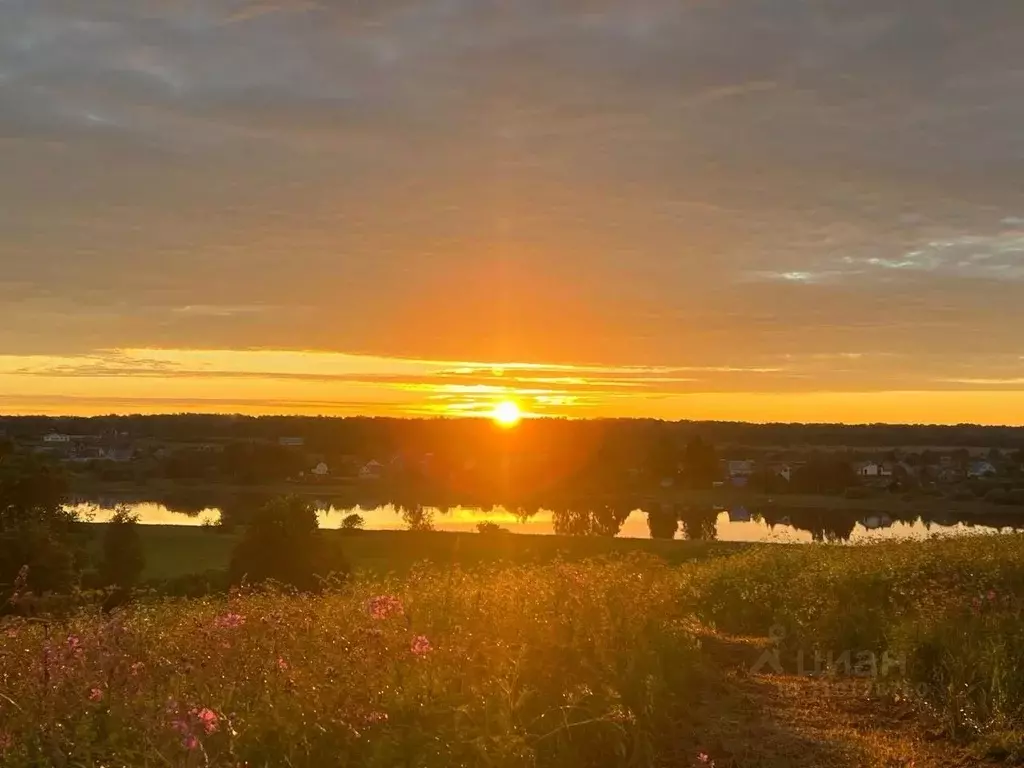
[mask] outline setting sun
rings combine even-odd
[[[505,427],[512,427],[519,423],[522,417],[522,413],[518,405],[512,401],[502,401],[496,405],[492,414],[493,420],[499,425]]]

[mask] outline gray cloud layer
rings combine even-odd
[[[711,365],[830,353],[899,354],[922,378],[934,374],[933,353],[959,358],[957,375],[1011,376],[1004,361],[1024,352],[1019,336],[1024,286],[1024,8],[1018,0],[796,0],[499,2],[495,0],[209,2],[6,0],[0,12],[0,353],[77,352],[122,346],[286,347],[459,358]]]

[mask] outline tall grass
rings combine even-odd
[[[47,764],[75,766],[453,766],[464,765],[535,766],[690,764],[693,755],[676,754],[679,726],[693,692],[699,650],[679,600],[687,575],[651,558],[634,558],[615,562],[443,571],[417,569],[400,580],[359,581],[318,597],[255,591],[218,600],[169,601],[131,606],[113,617],[83,616],[62,624],[9,623],[0,630],[0,763],[11,768]]]
[[[940,717],[951,734],[962,736],[1024,728],[1024,536],[1016,536],[970,537],[852,547],[825,546],[760,548],[723,561],[711,561],[694,567],[693,609],[703,620],[726,632],[781,638],[785,649],[837,660],[870,653],[880,674],[883,661],[891,677],[883,682],[913,696],[924,707]]]

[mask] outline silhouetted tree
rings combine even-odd
[[[58,468],[29,456],[9,455],[0,460],[0,585],[12,585],[24,566],[28,567],[25,588],[36,593],[68,590],[77,582],[84,559],[84,545],[87,535],[78,524],[78,515],[64,504],[67,487],[66,478]]]
[[[504,533],[508,533],[507,529],[503,528],[496,523],[489,521],[483,521],[477,524],[477,531],[482,534],[491,535]]]
[[[688,539],[693,540],[717,540],[717,523],[718,511],[711,507],[693,506],[691,507],[683,507],[679,515],[682,523],[682,528]]]
[[[660,429],[657,435],[650,444],[647,465],[648,472],[658,481],[665,479],[675,479],[678,474],[678,469],[680,457],[678,446],[670,431],[666,429]]]
[[[102,545],[102,559],[99,565],[99,571],[103,584],[127,588],[134,586],[141,575],[145,565],[145,558],[142,544],[138,529],[138,517],[122,507],[117,510],[104,530]]]
[[[433,511],[419,504],[414,504],[407,506],[400,506],[399,511],[409,531],[427,531],[434,530],[433,515]]]
[[[655,539],[673,539],[678,531],[679,525],[678,513],[674,507],[668,504],[664,504],[653,508],[648,513],[648,525],[651,537]]]
[[[683,457],[683,473],[687,486],[694,489],[704,489],[711,488],[713,484],[719,477],[719,463],[714,447],[697,434],[688,442]]]
[[[272,580],[305,590],[314,589],[319,585],[319,578],[334,573],[348,573],[348,566],[339,550],[330,547],[318,530],[318,520],[313,505],[298,496],[275,499],[255,512],[242,539],[236,547],[230,564],[230,577],[234,584],[244,579],[253,582]]]
[[[342,531],[355,531],[363,528],[365,522],[363,517],[355,512],[344,517],[340,526]]]

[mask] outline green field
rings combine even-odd
[[[715,542],[520,535],[483,535],[475,533],[421,531],[362,531],[350,534],[324,530],[321,535],[339,538],[344,554],[353,568],[383,574],[393,571],[404,572],[415,563],[426,561],[439,565],[469,566],[484,563],[541,563],[555,559],[576,560],[612,554],[650,553],[671,564],[737,552],[751,545]],[[233,548],[241,536],[236,533],[220,533],[199,527],[140,525],[139,530],[146,558],[145,579],[164,579],[226,568]],[[93,547],[98,548],[106,524],[88,524]]]
[[[0,626],[0,763],[9,768],[36,766],[290,766],[572,768],[599,766],[713,768],[961,768],[995,763],[1016,766],[1024,756],[1024,536],[975,537],[854,547],[717,544],[401,532],[352,535],[349,550],[359,572],[347,582],[314,597],[248,589],[200,599],[141,599],[106,616],[93,609],[51,622],[7,617]],[[210,532],[160,528],[145,534],[165,570],[178,558],[218,565],[231,540]],[[407,567],[426,556],[440,567]]]

